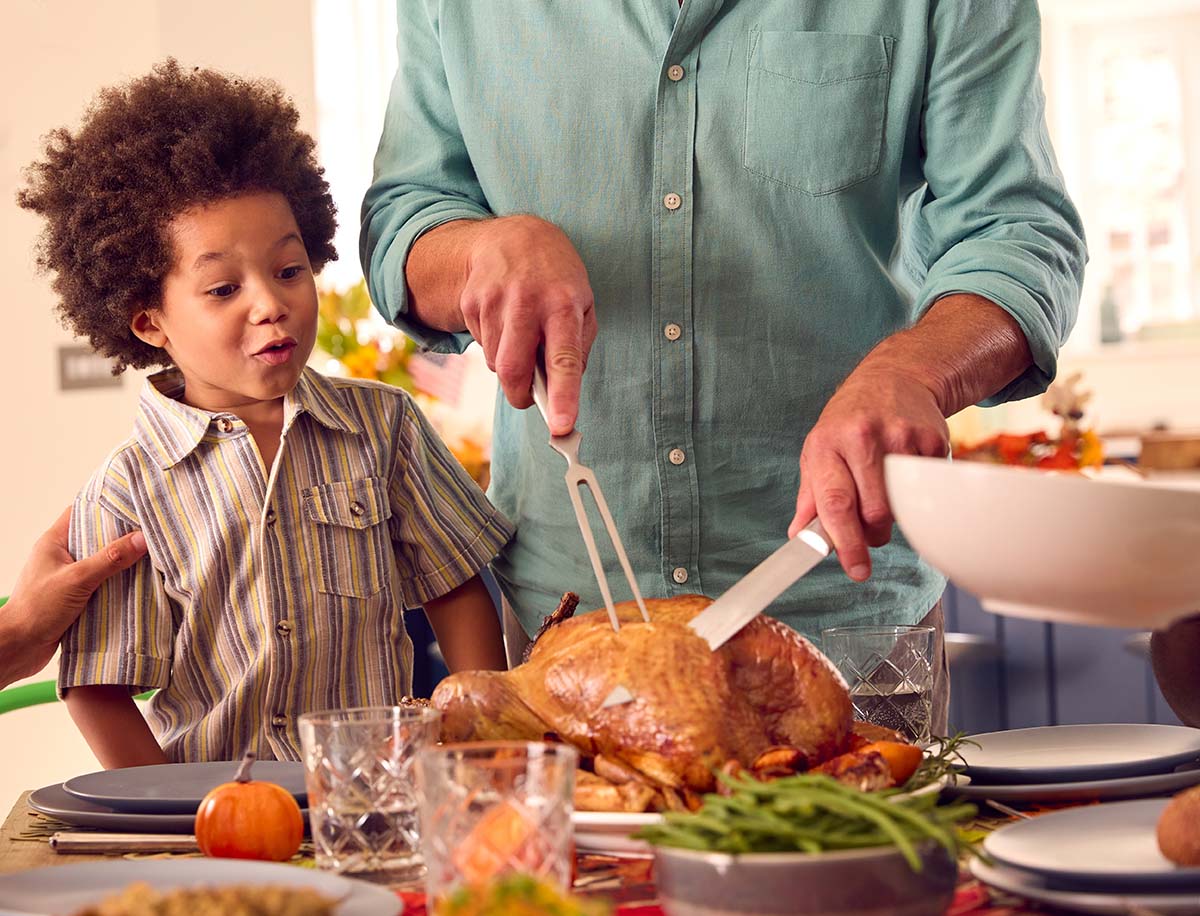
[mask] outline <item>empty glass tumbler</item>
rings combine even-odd
[[[321,868],[395,887],[418,884],[425,874],[419,843],[418,797],[414,783],[413,763],[418,750],[439,740],[440,712],[424,707],[371,707],[309,713],[300,716],[299,724],[312,834],[317,864]]]

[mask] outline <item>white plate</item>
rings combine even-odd
[[[633,838],[632,834],[646,826],[661,823],[663,817],[657,813],[604,812],[574,811],[572,815],[576,848],[580,851],[620,856],[648,856],[652,854],[650,847],[643,841]]]
[[[0,875],[0,916],[10,913],[71,913],[119,892],[134,881],[143,882],[160,891],[184,887],[266,884],[308,887],[340,901],[335,911],[338,916],[397,916],[402,910],[401,900],[389,890],[369,883],[292,865],[231,859],[167,859],[163,860],[118,860],[60,865]]]
[[[975,783],[995,784],[1073,782],[1167,773],[1182,763],[1200,758],[1200,729],[1166,725],[1142,724],[1096,724],[1051,726],[985,733],[967,736],[980,747],[966,745],[962,751],[967,773]]]
[[[240,764],[237,760],[221,762],[177,763],[105,770],[71,778],[62,784],[67,792],[86,801],[125,812],[165,814],[195,813],[200,803],[210,790],[221,784],[233,781]],[[298,761],[256,761],[251,770],[252,780],[278,784],[295,797],[302,806],[307,802],[303,766]]]
[[[989,834],[983,845],[984,852],[1000,864],[1038,875],[1054,882],[1084,883],[1092,888],[1113,888],[1165,892],[1192,891],[1200,902],[1200,868],[1175,865],[1160,853],[1156,838],[1156,825],[1168,799],[1151,799],[1081,807],[1046,814],[1009,824]]]
[[[652,848],[644,841],[633,838],[632,834],[644,827],[663,822],[661,814],[654,813],[604,812],[575,811],[572,816],[576,848],[582,851],[619,856],[652,856]],[[942,790],[950,784],[951,777],[947,775],[910,793],[895,796],[899,798],[927,794]],[[964,785],[970,781],[966,776],[958,776],[959,782]]]
[[[1079,912],[1120,916],[1128,916],[1134,908],[1143,908],[1145,912],[1175,916],[1200,916],[1200,896],[1194,893],[1179,894],[1131,893],[1110,893],[1056,889],[1035,875],[1000,866],[988,866],[977,858],[972,858],[969,867],[972,874],[980,881],[1006,892],[1031,900]]]
[[[1180,790],[1200,783],[1200,767],[1190,766],[1171,773],[1113,779],[1058,783],[1002,785],[960,784],[949,791],[960,797],[975,800],[990,799],[1001,802],[1075,802],[1096,800],[1109,801],[1151,797],[1172,794]]]

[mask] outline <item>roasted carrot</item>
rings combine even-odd
[[[877,741],[866,745],[858,749],[855,753],[864,754],[871,751],[875,751],[881,754],[887,762],[896,785],[901,785],[908,781],[923,759],[923,752],[921,748],[915,745],[897,742]]]
[[[463,878],[470,884],[482,884],[501,872],[509,863],[517,861],[524,846],[534,832],[534,828],[520,811],[509,802],[502,802],[486,812],[454,853],[454,862]]]

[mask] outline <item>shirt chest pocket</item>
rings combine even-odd
[[[750,35],[744,154],[744,167],[756,175],[814,196],[841,191],[878,173],[882,154],[890,65],[891,37],[812,32],[756,31]]]
[[[328,483],[304,491],[304,506],[313,553],[318,571],[320,592],[364,599],[375,594],[388,584],[391,565],[391,540],[387,521],[392,515],[383,478],[374,478]]]

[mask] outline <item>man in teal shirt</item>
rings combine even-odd
[[[1057,352],[1074,321],[1086,255],[1081,227],[1049,148],[1038,71],[1040,27],[1035,0],[654,0],[441,2],[399,3],[399,65],[363,216],[362,257],[373,299],[388,318],[431,350],[456,353],[477,339],[504,389],[496,410],[491,497],[519,528],[495,569],[523,627],[531,633],[565,589],[581,593],[583,608],[602,605],[564,489],[562,459],[547,446],[547,428],[528,404],[536,349],[545,348],[555,433],[568,432],[578,417],[584,461],[597,471],[645,595],[721,592],[818,513],[838,552],[786,593],[771,611],[809,636],[830,624],[918,622],[936,605],[945,583],[894,531],[881,474],[884,453],[947,454],[946,417],[973,402],[1028,397],[1054,377]]]

